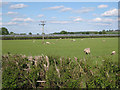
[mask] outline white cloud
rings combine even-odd
[[[7,15],[14,15],[19,13],[17,12],[10,12],[12,11],[8,12],[7,11]]]
[[[118,16],[118,9],[113,9],[108,11],[107,11],[100,15],[103,16]]]
[[[24,21],[24,18],[15,18],[13,19],[11,20],[13,21]]]
[[[61,5],[62,6],[56,6],[52,7],[44,8],[44,10],[55,10],[60,9],[65,7]]]
[[[94,11],[94,8],[92,7],[82,7],[81,9],[77,10],[73,10],[74,13],[87,13],[91,11]]]
[[[26,19],[23,20],[25,21],[32,21],[34,20],[30,18],[26,18]]]
[[[101,19],[103,18],[101,18],[96,18],[91,21],[96,22],[110,22],[117,21],[109,18]]]
[[[45,15],[41,14],[37,16],[40,17],[40,18],[44,16]]]
[[[74,21],[76,22],[83,21],[83,19],[79,17],[78,17],[73,20]]]
[[[70,21],[49,21],[49,23],[58,24],[64,24],[73,23]]]
[[[95,22],[99,22],[103,20],[100,18],[96,18],[92,20]]]
[[[8,25],[12,26],[10,25],[16,25],[18,23],[14,22],[6,22],[8,23],[1,23],[4,25],[10,26]]]
[[[28,21],[32,22],[34,20],[30,18],[15,18],[11,20],[14,21],[24,21],[24,22]]]
[[[28,6],[24,4],[14,4],[16,5],[11,5],[10,8],[13,9],[20,9]]]
[[[62,7],[61,12],[71,11],[73,9],[71,8],[63,8]]]
[[[99,5],[98,8],[107,8],[109,6],[107,5]]]

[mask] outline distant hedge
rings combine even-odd
[[[46,39],[61,39],[59,38],[63,39],[74,38],[100,38],[113,37],[119,37],[117,36],[50,36],[48,37],[43,37]],[[7,36],[3,36],[2,39],[3,40],[19,40],[32,39],[42,39],[42,36],[36,37],[26,37],[28,36],[24,37],[16,37],[12,36],[12,37]]]

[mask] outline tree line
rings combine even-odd
[[[52,34],[117,34],[117,31],[115,30],[108,30],[96,31],[89,31],[77,32],[68,32],[64,30],[60,31],[62,32],[56,32]]]
[[[109,30],[95,31],[91,31],[77,32],[68,32],[64,30],[60,31],[62,32],[55,32],[51,34],[118,34],[118,31],[116,30]],[[8,29],[6,27],[2,27],[1,29],[0,27],[0,35],[32,35],[32,32],[27,33],[29,34],[25,33],[21,33],[17,34],[19,33],[9,32]],[[39,33],[36,34],[39,35]]]
[[[9,32],[7,28],[3,27],[1,28],[0,29],[0,35],[27,35],[26,33],[19,33]],[[32,33],[30,32],[27,34],[30,35],[32,35]],[[39,35],[39,33],[36,34]]]

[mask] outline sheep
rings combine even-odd
[[[74,42],[77,40],[73,39],[74,40],[70,40]]]
[[[52,44],[50,42],[46,42],[46,44]]]
[[[90,54],[90,48],[85,48],[84,51],[86,54]]]
[[[114,51],[112,51],[111,55],[113,55],[117,52]]]

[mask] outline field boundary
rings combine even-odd
[[[44,34],[45,39],[58,39],[62,38],[60,39],[74,38],[101,38],[104,37],[102,38],[107,37],[119,37],[120,35],[120,34],[54,34],[50,35],[46,34],[45,36]],[[0,38],[3,40],[14,40],[21,39],[19,40],[26,39],[42,39],[42,35],[0,35]]]

